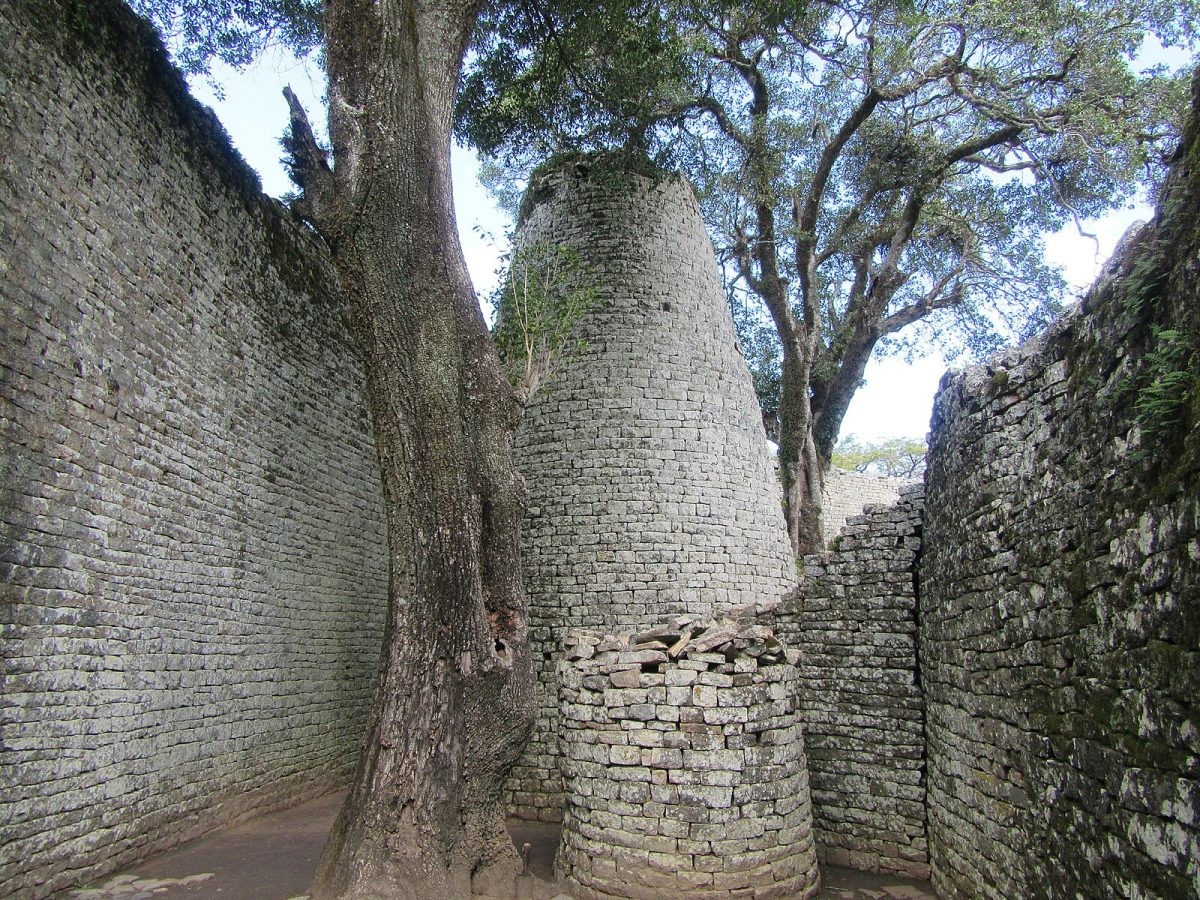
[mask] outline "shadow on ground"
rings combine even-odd
[[[316,866],[323,844],[345,794],[336,792],[291,808],[226,828],[150,859],[121,874],[67,895],[76,900],[178,900],[191,897],[212,900],[291,900],[304,896]],[[931,900],[934,896],[928,883],[828,867],[822,871],[823,888],[819,897],[840,900]],[[518,849],[527,842],[530,846],[531,872],[548,881],[553,880],[553,859],[559,835],[558,825],[511,820],[508,828]]]

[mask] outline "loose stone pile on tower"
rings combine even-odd
[[[573,627],[608,629],[651,627],[678,614],[706,615],[716,609],[777,599],[795,583],[795,568],[781,512],[780,496],[751,381],[737,343],[713,253],[691,188],[679,178],[601,177],[577,163],[557,170],[535,185],[519,237],[522,247],[566,248],[579,259],[578,281],[596,292],[597,300],[575,328],[582,348],[533,398],[517,440],[517,461],[531,491],[522,541],[535,664],[541,695],[540,718],[525,757],[508,782],[509,807],[522,818],[554,820],[561,818],[562,790],[558,764],[555,664],[563,637]]]

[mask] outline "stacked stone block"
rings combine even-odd
[[[822,536],[826,546],[833,542],[851,517],[859,516],[866,505],[889,505],[896,502],[905,483],[902,479],[874,475],[835,467],[831,467],[825,475],[822,496]]]
[[[1130,239],[1078,310],[1042,338],[944,380],[935,405],[921,581],[922,674],[927,706],[929,822],[933,882],[942,895],[972,897],[1192,897],[1200,895],[1200,434],[1196,396],[1156,422],[1141,404],[1164,374],[1163,342],[1174,339],[1190,349],[1177,361],[1196,392],[1200,354],[1200,136],[1195,119],[1154,221]]]
[[[0,824],[0,896],[30,898],[52,894],[257,809],[292,802],[345,783],[355,762],[379,653],[388,579],[381,490],[367,413],[360,399],[361,370],[341,322],[336,282],[320,243],[261,192],[207,112],[192,101],[156,39],[121,3],[17,0],[0,5],[0,432]]]
[[[715,647],[729,623],[710,624],[708,642],[704,627],[684,620],[673,626],[614,636],[581,630],[571,632],[560,669],[563,739],[567,805],[557,866],[573,895],[583,898],[738,897],[804,898],[815,894],[818,884],[802,729],[796,706],[796,653],[784,649],[765,626],[748,626]],[[695,651],[685,647],[694,630]]]
[[[813,806],[814,831],[821,862],[926,879],[929,873],[925,802],[925,745],[923,704],[918,667],[917,628],[917,566],[920,552],[924,486],[916,484],[900,488],[900,498],[895,504],[867,506],[862,515],[851,518],[828,552],[805,557],[803,579],[781,608],[778,629],[788,643],[803,648],[798,681],[799,707],[805,728]]]
[[[534,188],[532,209],[521,226],[520,239],[525,247],[569,248],[579,261],[578,286],[594,289],[597,299],[571,337],[583,346],[532,399],[517,437],[516,459],[530,490],[522,541],[540,711],[534,735],[508,786],[509,809],[523,818],[560,819],[563,789],[558,765],[556,661],[561,642],[571,627],[611,629],[651,626],[676,613],[710,614],[714,608],[779,599],[795,582],[795,568],[782,514],[781,499],[749,374],[739,350],[711,248],[690,186],[675,176],[656,182],[637,176],[593,178],[586,166],[575,165],[551,174]]]

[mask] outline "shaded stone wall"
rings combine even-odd
[[[590,898],[666,896],[706,898],[751,897],[806,898],[816,893],[818,881],[801,720],[797,713],[794,659],[763,625],[693,622],[610,637],[587,631],[571,632],[568,652],[559,669],[567,804],[557,868],[575,896]]]
[[[929,821],[934,886],[943,894],[976,897],[1180,897],[1200,895],[1200,406],[1200,149],[1193,126],[1156,219],[1119,254],[1082,306],[1041,339],[944,380],[934,410],[920,595],[922,674],[927,706]],[[1165,415],[1145,407],[1171,371],[1180,373],[1192,399]]]
[[[824,479],[822,518],[822,534],[826,547],[837,538],[849,518],[860,515],[867,504],[890,504],[896,502],[904,483],[901,479],[879,476],[831,466]]]
[[[191,100],[156,42],[122,5],[108,0],[18,0],[0,5],[0,196],[0,484],[0,624],[3,646],[0,770],[0,896],[39,897],[88,879],[268,803],[293,801],[344,781],[354,763],[379,653],[387,574],[381,491],[366,411],[359,398],[360,370],[340,322],[334,278],[318,243],[266,198],[207,113]]]
[[[579,277],[596,290],[599,302],[587,312],[574,333],[587,344],[534,398],[517,438],[517,461],[531,492],[522,541],[540,699],[539,719],[527,753],[509,781],[509,808],[524,818],[559,819],[563,802],[556,733],[557,705],[555,663],[569,627],[622,628],[656,624],[673,612],[704,614],[718,608],[778,599],[794,583],[795,569],[753,386],[737,345],[715,261],[691,188],[677,177],[656,184],[642,177],[592,179],[580,166],[547,177],[521,229],[524,246],[570,247],[583,265]]]
[[[901,488],[899,501],[891,505],[868,505],[862,515],[851,517],[828,552],[804,557],[804,577],[779,610],[779,630],[786,642],[802,650],[797,688],[807,748],[817,849],[822,862],[865,870],[894,872],[920,878],[928,877],[928,852],[926,831],[923,705],[918,668],[916,572],[920,549],[924,487],[918,483]]]

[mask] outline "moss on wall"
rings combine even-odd
[[[930,845],[935,886],[944,893],[968,896],[1188,896],[1200,889],[1197,746],[1200,695],[1200,479],[1196,464],[1197,317],[1200,313],[1200,182],[1194,117],[1153,221],[1129,238],[1081,307],[1038,340],[949,380],[936,401],[930,457],[921,597],[922,652],[928,734]]]

